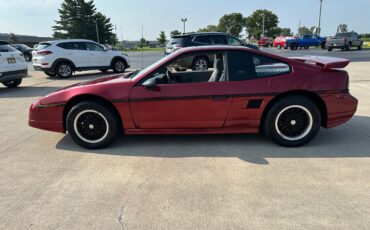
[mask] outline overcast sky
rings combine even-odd
[[[168,35],[171,30],[182,30],[182,23],[179,18],[188,17],[187,31],[195,31],[201,27],[205,27],[209,24],[217,24],[220,17],[227,13],[239,12],[246,16],[258,9],[269,9],[278,15],[280,22],[279,27],[288,27],[296,32],[299,20],[301,20],[301,24],[309,27],[318,25],[319,0],[202,0],[111,0],[95,0],[97,9],[112,19],[113,24],[117,25],[118,34],[119,38],[134,40],[141,38],[141,25],[144,24],[144,38],[149,39],[155,39],[161,30],[165,30]],[[51,27],[58,18],[58,9],[63,0],[0,0],[0,33],[7,33],[12,32],[18,34],[45,36],[51,36],[53,32]],[[361,33],[370,33],[370,0],[324,0],[322,23],[322,35],[332,35],[336,30],[338,24],[344,23],[348,24],[349,29]]]

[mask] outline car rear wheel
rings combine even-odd
[[[8,87],[9,88],[15,88],[19,86],[22,82],[22,79],[14,79],[16,80],[6,81],[2,82],[4,86]]]
[[[86,101],[87,102],[82,102],[74,106],[69,112],[67,116],[66,123],[67,130],[68,132],[76,143],[81,146],[88,149],[96,149],[103,148],[107,146],[112,143],[114,139],[117,135],[117,128],[119,125],[116,116],[108,109],[106,107],[94,102]]]
[[[30,62],[32,60],[32,56],[29,54],[25,54],[24,57],[26,61],[26,62]]]
[[[362,43],[358,46],[358,50],[362,50],[363,46],[363,43]]]
[[[208,59],[204,57],[198,57],[194,59],[192,67],[192,70],[199,71],[204,71],[208,69],[210,67]]]
[[[276,48],[280,50],[282,48],[281,44],[277,44],[276,47]]]
[[[112,68],[115,73],[123,73],[125,71],[126,67],[126,65],[124,61],[120,59],[118,59],[114,61],[112,65]]]
[[[56,69],[56,75],[61,78],[70,78],[72,76],[73,72],[73,66],[72,68],[71,64],[67,63],[62,63],[58,64],[58,65]]]
[[[305,46],[304,49],[307,49],[305,50],[309,49],[309,46]]]
[[[332,47],[328,47],[328,51],[330,52],[334,49]]]
[[[305,144],[312,140],[317,134],[321,126],[321,115],[319,110],[313,102],[307,98],[302,96],[290,96],[280,100],[272,106],[267,115],[264,124],[264,130],[267,135],[279,145],[287,147],[297,147]]]
[[[351,44],[348,44],[345,48],[346,51],[350,51],[351,49]]]
[[[290,49],[292,50],[296,50],[298,48],[296,44],[295,45],[294,43],[290,45]]]

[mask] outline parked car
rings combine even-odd
[[[321,127],[329,128],[345,123],[355,114],[358,102],[349,92],[348,85],[349,79],[347,71],[333,71],[332,69],[344,68],[350,63],[347,59],[319,57],[309,57],[287,58],[244,47],[218,46],[184,48],[167,56],[141,71],[108,77],[71,86],[63,89],[39,99],[30,106],[29,125],[36,128],[63,133],[67,132],[77,144],[90,149],[102,148],[110,144],[119,132],[126,135],[143,134],[210,134],[233,133],[257,133],[261,131],[280,145],[291,147],[304,145],[314,138]],[[190,69],[183,71],[176,71],[176,66],[185,58],[199,56],[215,55],[214,69],[203,71],[194,71]]]
[[[198,33],[194,33],[179,35],[171,37],[170,41],[166,44],[165,53],[166,55],[170,54],[178,50],[186,47],[201,46],[219,45],[242,46],[259,50],[259,47],[251,44],[248,44],[235,37],[232,36],[225,33],[214,32],[208,33],[210,32],[202,32]],[[197,56],[192,60],[186,62],[190,62],[191,68],[194,70],[206,70],[213,66],[213,58],[208,56]]]
[[[113,50],[109,50],[103,46],[90,40],[76,39],[69,39],[67,40],[59,40],[40,43],[33,52],[33,65],[34,69],[44,71],[49,76],[57,76],[63,78],[68,78],[72,76],[73,72],[78,71],[93,70],[97,69],[103,72],[107,72],[110,68],[116,73],[123,73],[129,66],[128,56],[126,54]]]
[[[278,49],[285,48],[286,46],[286,40],[293,39],[295,39],[295,37],[293,37],[287,36],[289,37],[284,36],[280,36],[275,38],[273,43],[273,47],[276,47]]]
[[[27,64],[22,53],[11,46],[8,42],[0,41],[0,82],[4,85],[9,88],[14,88],[20,85],[22,81],[22,78],[26,77],[28,71]]]
[[[18,50],[23,53],[25,60],[28,62],[32,61],[32,54],[33,48],[30,47],[26,45],[22,44],[12,44],[12,46]]]
[[[359,50],[361,50],[363,46],[363,41],[361,35],[359,35],[355,32],[349,32],[345,33],[338,33],[333,37],[329,37],[327,40],[327,47],[328,51],[332,51],[334,49],[340,49],[348,51],[353,47],[355,47]]]
[[[320,47],[323,49],[325,49],[326,45],[326,38],[318,36],[319,35],[306,34],[308,35],[304,35],[300,38],[288,39],[287,38],[285,46],[286,48],[290,48],[291,50],[295,50],[299,48],[302,48],[307,49],[312,46],[319,47]]]
[[[258,42],[258,46],[268,47],[270,47],[268,46],[273,47],[274,39],[269,37],[261,37],[259,41]]]

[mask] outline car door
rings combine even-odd
[[[62,52],[60,56],[69,60],[72,61],[77,68],[81,68],[89,66],[91,60],[88,54],[88,52],[84,43],[85,42],[63,42],[58,44],[57,43],[57,47],[61,48],[60,52]]]
[[[221,81],[208,82],[214,71],[193,71],[190,69],[183,71],[175,72],[176,67],[171,67],[174,75],[176,75],[177,82],[168,80],[168,71],[166,71],[169,66],[175,66],[184,58],[190,58],[186,55],[155,70],[144,79],[133,87],[130,93],[129,100],[131,111],[136,127],[140,129],[173,129],[222,128],[224,124],[233,99],[229,95],[232,91],[230,87],[225,87],[225,82]],[[143,85],[151,79],[155,79],[158,82],[154,88],[148,88]],[[208,53],[194,53],[189,56],[206,55],[211,55]],[[225,73],[225,71],[220,72]]]
[[[108,57],[108,51],[104,51],[106,50],[100,45],[92,42],[86,42],[86,46],[90,57],[91,62],[91,66],[98,67],[105,67],[110,65],[111,58]]]
[[[228,81],[226,81],[225,86],[233,89],[233,99],[232,106],[229,112],[228,117],[225,123],[226,128],[236,128],[245,132],[254,132],[258,131],[262,115],[264,108],[274,96],[272,92],[282,86],[284,77],[291,74],[291,68],[287,63],[255,53],[247,51],[228,51],[227,57],[228,63]]]

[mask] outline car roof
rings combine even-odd
[[[172,36],[172,38],[182,38],[190,36],[194,36],[209,35],[228,35],[228,34],[221,32],[196,32],[192,33],[187,33],[179,35]]]
[[[41,42],[39,43],[44,43],[55,44],[65,42],[93,42],[95,41],[84,39],[59,39],[61,40],[57,40],[47,41]]]

